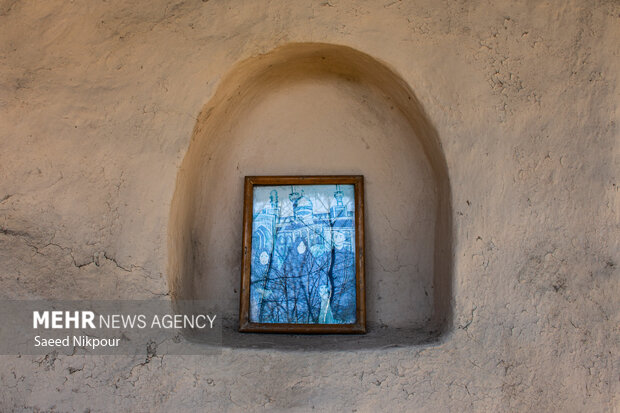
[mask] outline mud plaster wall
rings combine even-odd
[[[448,318],[451,251],[448,171],[435,131],[426,119],[415,95],[397,75],[371,57],[347,47],[318,43],[292,43],[237,65],[218,88],[218,92],[201,111],[188,152],[181,166],[171,207],[168,275],[172,299],[205,299],[219,307],[224,317],[238,319],[240,258],[243,194],[243,177],[247,175],[356,174],[365,175],[366,248],[368,323],[375,327],[437,329]]]
[[[351,351],[278,351],[225,348],[220,356],[202,358],[157,356],[146,363],[143,357],[1,357],[1,410],[144,410],[197,409],[244,411],[250,409],[368,411],[389,407],[397,411],[459,410],[610,411],[619,404],[618,279],[618,85],[620,8],[616,2],[419,2],[224,2],[214,0],[178,2],[0,2],[0,295],[4,298],[66,297],[143,298],[167,296],[167,239],[171,204],[178,174],[201,111],[234,64],[291,42],[320,42],[349,46],[386,63],[411,86],[439,137],[451,183],[453,232],[452,323],[439,342],[424,345]]]

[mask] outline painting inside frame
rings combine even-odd
[[[325,332],[363,332],[365,328],[362,257],[363,253],[363,230],[360,217],[364,215],[361,200],[362,178],[337,179],[325,177],[250,177],[249,192],[247,178],[244,221],[244,269],[242,276],[241,331],[253,331],[253,327],[264,327],[260,331]]]

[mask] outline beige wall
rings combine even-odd
[[[618,87],[620,8],[616,2],[400,2],[343,1],[313,2],[211,1],[174,2],[0,2],[0,297],[5,298],[63,297],[140,298],[161,297],[193,276],[191,284],[235,313],[240,209],[217,208],[218,202],[237,202],[243,174],[312,173],[318,164],[325,173],[363,173],[367,177],[371,322],[393,326],[423,326],[435,307],[433,287],[442,282],[452,320],[438,341],[346,350],[294,351],[226,347],[221,355],[201,358],[158,356],[145,365],[140,357],[2,357],[0,409],[118,410],[267,409],[329,410],[460,411],[609,411],[618,406],[618,238]],[[237,69],[278,47],[300,41],[348,46],[382,63],[415,94],[415,109],[390,108],[382,82],[370,73],[352,82],[335,76],[301,76],[293,82],[259,82],[250,88],[257,98],[234,107],[213,127],[207,110],[227,107],[217,97],[252,73]],[[188,261],[189,248],[176,254],[168,241],[181,231],[175,205],[188,205],[201,253],[190,272],[176,274],[174,268]],[[437,255],[439,245],[424,238],[423,233],[443,234],[449,249]],[[443,157],[446,176],[437,178],[438,157]],[[261,151],[263,142],[276,146],[275,154]],[[437,275],[438,256],[444,268],[451,271]],[[224,243],[213,243],[214,234],[224,234]],[[430,124],[422,129],[413,114]],[[449,178],[449,197],[441,192]],[[448,198],[450,209],[436,205]],[[439,209],[450,216],[437,220]],[[206,154],[213,158],[200,168]]]
[[[449,200],[446,165],[435,135],[412,92],[395,73],[369,56],[347,47],[312,43],[294,43],[241,63],[231,70],[215,96],[201,112],[188,153],[181,166],[171,207],[168,274],[173,298],[206,299],[219,307],[224,317],[238,318],[240,259],[243,195],[243,177],[247,175],[357,174],[365,176],[366,246],[368,321],[371,326],[382,327],[432,329],[449,317],[446,285],[452,281],[449,270],[451,242]]]

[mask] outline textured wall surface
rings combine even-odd
[[[171,207],[168,276],[172,298],[203,298],[218,304],[222,315],[238,319],[241,229],[242,225],[243,177],[249,175],[364,174],[366,222],[365,231],[367,282],[368,321],[372,326],[395,328],[427,327],[449,317],[449,311],[433,310],[450,307],[446,285],[450,283],[451,245],[448,174],[437,134],[425,117],[415,95],[396,74],[373,58],[347,47],[307,42],[290,44],[236,65],[218,87],[218,92],[201,112],[186,156],[181,166]]]
[[[440,341],[430,344],[348,351],[290,351],[225,348],[218,357],[129,357],[3,356],[0,371],[0,411],[212,410],[445,411],[614,411],[620,405],[619,266],[620,213],[618,119],[620,48],[620,5],[613,1],[520,2],[500,1],[244,1],[4,1],[0,1],[0,298],[146,298],[168,296],[168,223],[177,177],[200,113],[231,68],[239,62],[291,42],[320,42],[347,45],[386,63],[410,85],[439,135],[452,187],[453,254],[452,323]],[[268,110],[286,102],[273,101]]]

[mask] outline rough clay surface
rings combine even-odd
[[[200,357],[32,357],[2,356],[0,410],[107,411],[227,411],[277,410],[373,411],[615,411],[620,403],[619,281],[618,98],[620,5],[612,1],[533,2],[339,1],[185,1],[178,2],[4,1],[0,3],[0,298],[146,298],[167,296],[167,226],[177,174],[201,109],[214,94],[219,83],[233,64],[290,42],[321,42],[348,45],[387,63],[410,84],[438,132],[446,158],[452,189],[454,231],[453,318],[451,328],[438,343],[372,350],[303,352],[225,348],[220,356]]]
[[[441,154],[439,142],[414,101],[415,95],[403,87],[401,79],[378,61],[350,48],[331,44],[306,42],[290,44],[237,65],[218,87],[218,92],[201,112],[177,180],[169,222],[168,280],[173,299],[200,298],[217,305],[222,315],[238,318],[240,258],[244,175],[364,174],[365,228],[366,291],[368,323],[381,328],[424,328],[448,317],[450,294],[445,287],[451,274],[439,264],[435,270],[435,261],[450,262],[449,245],[435,249],[436,244],[449,244],[450,233],[435,223],[440,219],[450,220],[448,208],[441,209],[438,198],[448,198],[447,175],[445,163],[426,154]]]

